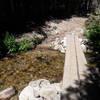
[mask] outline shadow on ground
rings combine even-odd
[[[100,100],[100,55],[99,57],[95,56],[96,57],[92,56],[91,57],[92,59],[89,58],[90,62],[91,60],[91,65],[88,66],[88,68],[87,72],[84,72],[85,79],[84,80],[76,81],[76,88],[70,87],[67,89],[66,90],[67,94],[62,96],[62,100]]]

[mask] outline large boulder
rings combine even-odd
[[[38,80],[30,82],[28,86],[23,89],[19,96],[19,100],[60,100],[61,94],[60,96],[61,88],[61,83],[56,83],[52,84],[51,85],[49,81],[44,79],[39,79],[41,80]]]

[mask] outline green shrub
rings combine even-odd
[[[3,45],[2,48],[0,47],[0,51],[3,48],[3,49],[7,50],[8,53],[11,53],[11,52],[17,52],[17,51],[26,51],[31,48],[31,45],[30,44],[32,41],[33,43],[36,46],[37,44],[40,44],[42,42],[42,39],[40,39],[39,37],[36,37],[37,36],[33,37],[32,39],[24,38],[20,41],[19,42],[16,42],[15,37],[13,34],[9,34],[9,32],[6,32],[6,34],[3,41],[2,44]],[[1,43],[0,43],[1,44]],[[4,48],[3,48],[4,47]]]
[[[4,38],[3,42],[5,46],[8,51],[8,53],[15,52],[16,52],[18,48],[16,42],[15,43],[15,39],[14,35],[10,34],[8,33],[10,32],[6,32],[5,38]]]
[[[29,43],[33,41],[32,39],[24,38],[19,42],[25,43]]]
[[[19,45],[19,49],[17,50],[22,51],[27,51],[30,47],[28,43],[32,42],[32,40],[30,39],[24,39],[26,38],[22,39]]]
[[[85,35],[87,39],[93,42],[100,41],[100,26],[93,26],[95,27],[90,27],[86,28]]]
[[[88,20],[86,22],[85,35],[86,37],[89,41],[88,45],[89,47],[92,51],[92,52],[96,53],[100,53],[100,16],[98,15],[94,15],[93,17],[93,14],[91,18],[91,15]]]
[[[8,53],[19,51],[25,51],[29,49],[30,47],[28,43],[29,43],[33,40],[28,39],[24,39],[19,42],[21,43],[17,43],[15,40],[15,36],[11,34],[8,33],[10,32],[7,32],[3,41],[4,44],[6,49],[7,49]]]
[[[87,28],[90,27],[100,26],[100,14],[98,13],[96,14],[91,14],[88,19],[85,23],[85,25]]]
[[[22,43],[19,45],[19,47],[18,51],[27,51],[30,47],[28,44]]]

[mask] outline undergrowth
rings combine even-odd
[[[3,45],[2,48],[5,49],[8,54],[14,52],[22,51],[26,51],[32,48],[30,44],[31,42],[31,44],[36,46],[37,45],[41,43],[42,41],[43,40],[38,37],[36,37],[36,36],[30,39],[28,38],[23,38],[21,41],[17,42],[16,43],[16,39],[14,35],[8,32],[6,32],[4,39],[3,39],[1,44],[0,42],[0,46],[2,44]],[[0,50],[1,50],[1,49],[0,48]]]
[[[88,45],[89,49],[93,52],[91,53],[100,54],[100,14],[98,13],[96,14],[94,14],[90,15],[90,16],[86,22],[85,25],[85,35],[89,42],[88,41]]]

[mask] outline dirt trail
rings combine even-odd
[[[51,42],[55,41],[56,37],[57,38],[61,39],[64,38],[67,33],[74,32],[75,31],[79,32],[83,31],[81,30],[84,26],[84,24],[87,18],[77,17],[72,17],[72,18],[58,21],[52,20],[54,21],[50,21],[46,23],[47,27],[45,28],[44,29],[45,33],[47,33],[48,37],[45,41],[42,41],[44,42],[40,45],[43,46],[49,46]]]

